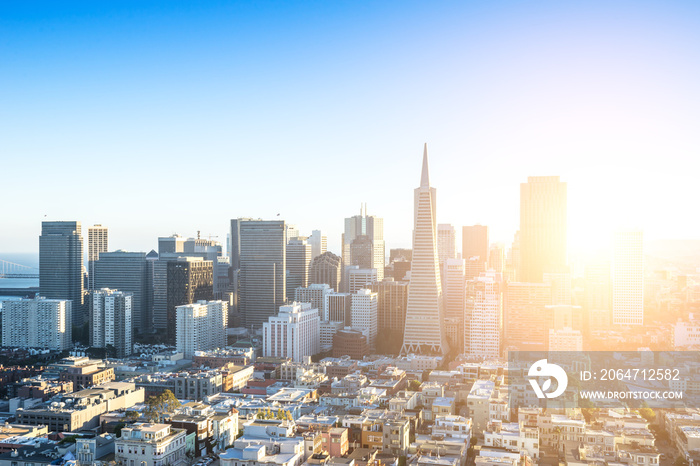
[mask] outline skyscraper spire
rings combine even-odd
[[[443,355],[447,353],[448,347],[444,329],[443,292],[442,294],[437,248],[436,199],[436,190],[429,186],[427,155],[427,143],[424,149],[423,162],[420,187],[414,190],[414,215],[413,258],[411,266],[411,275],[408,298],[402,354],[414,353]]]
[[[422,166],[421,179],[420,187],[430,187],[429,180],[429,171],[428,167],[427,148],[427,143],[425,143],[424,146],[423,162]]]

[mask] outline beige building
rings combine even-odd
[[[63,432],[68,432],[94,428],[99,426],[99,415],[112,411],[129,408],[138,403],[144,403],[144,391],[141,387],[137,389],[133,383],[111,382],[93,388],[79,391],[63,397],[63,402],[52,402],[46,407],[30,409],[18,409],[16,413],[18,423],[30,425],[47,425],[50,431]]]
[[[217,370],[203,371],[179,372],[175,378],[175,389],[174,394],[177,399],[201,400],[208,396],[214,395],[223,391],[223,374]]]
[[[114,368],[105,368],[100,361],[88,360],[86,359],[75,361],[75,365],[69,366],[60,374],[60,381],[71,381],[75,389],[87,388],[115,380]]]
[[[406,455],[410,444],[410,422],[406,417],[393,416],[393,419],[387,419],[383,425],[383,451],[398,456]]]

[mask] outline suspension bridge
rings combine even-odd
[[[39,279],[39,270],[36,268],[14,263],[0,259],[0,279]]]

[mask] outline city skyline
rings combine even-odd
[[[431,145],[434,184],[441,192],[440,224],[489,226],[492,239],[509,244],[518,225],[518,186],[530,176],[558,176],[568,185],[569,241],[572,249],[610,240],[617,227],[644,229],[646,239],[700,239],[700,225],[684,213],[681,200],[688,196],[698,167],[693,155],[700,142],[693,128],[699,119],[698,52],[691,46],[700,39],[694,20],[699,6],[688,2],[626,6],[619,4],[554,5],[544,2],[506,8],[471,3],[399,4],[390,2],[367,9],[343,4],[312,6],[292,3],[279,9],[238,5],[185,8],[155,3],[134,11],[125,6],[49,5],[31,11],[24,6],[2,6],[5,29],[13,40],[0,47],[0,57],[9,69],[0,80],[5,112],[0,113],[5,171],[25,175],[5,178],[5,191],[23,193],[24,201],[10,204],[4,213],[14,227],[0,231],[0,240],[18,252],[36,252],[41,220],[79,220],[84,225],[108,225],[112,250],[146,251],[155,248],[156,237],[177,233],[187,236],[216,234],[223,243],[230,218],[281,218],[307,233],[316,228],[328,234],[329,250],[339,254],[343,218],[356,214],[361,203],[367,203],[369,214],[385,218],[387,248],[409,246],[411,235],[411,161],[424,141]],[[162,203],[162,185],[192,171],[181,168],[195,160],[202,172],[228,175],[210,183],[210,204],[194,198]],[[298,171],[299,161],[305,162],[304,175],[314,180],[314,189],[333,195],[317,196],[312,210],[306,202],[284,201],[289,174]],[[124,178],[133,189],[109,189],[97,172]],[[367,166],[360,184],[330,174]],[[136,227],[129,220],[147,204],[158,204]],[[61,177],[69,182],[65,190],[50,190]],[[246,199],[231,207],[216,199]],[[469,201],[488,197],[489,203]]]
[[[700,3],[686,0],[565,3],[549,0],[328,2],[164,1],[82,2],[0,2],[0,163],[1,171],[0,286],[0,465],[300,466],[698,466],[700,455],[700,225],[693,214],[700,149]]]

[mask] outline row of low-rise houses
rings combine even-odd
[[[104,362],[82,357],[67,358],[52,365],[41,375],[16,383],[16,400],[36,389],[33,403],[15,403],[16,422],[33,428],[24,434],[46,437],[49,432],[81,436],[71,453],[82,463],[111,448],[114,459],[123,464],[188,464],[192,458],[219,452],[222,464],[237,466],[324,464],[398,464],[398,459],[412,465],[465,466],[471,447],[475,447],[476,464],[528,466],[542,461],[543,452],[555,452],[566,464],[658,466],[661,456],[647,421],[637,414],[626,410],[599,410],[585,418],[580,410],[521,407],[514,411],[508,403],[510,369],[501,363],[464,363],[451,370],[414,371],[398,368],[395,358],[377,358],[361,361],[331,358],[317,362],[296,362],[288,358],[258,358],[252,365],[217,364],[227,356],[248,358],[239,352],[214,350],[201,354],[203,368],[146,374],[117,383],[114,369]],[[691,462],[700,450],[700,413],[666,413],[660,420],[679,453]],[[170,389],[183,405],[151,424],[144,402]],[[0,434],[0,454],[37,447],[33,441],[14,439],[4,451]],[[55,449],[45,455],[46,459],[55,456]]]

